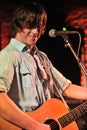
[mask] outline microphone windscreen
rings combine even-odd
[[[56,30],[55,29],[51,29],[49,32],[49,36],[52,37],[56,37],[55,32]]]

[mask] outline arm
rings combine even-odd
[[[57,69],[52,66],[50,67],[53,69],[51,69],[54,80],[56,84],[60,89],[61,92],[63,92],[63,95],[70,98],[76,99],[87,100],[87,88],[79,86],[80,85],[72,84],[72,82],[64,77]]]
[[[6,120],[7,120],[12,123],[13,123],[18,126],[27,130],[50,130],[50,126],[48,125],[43,124],[38,122],[34,120],[26,114],[19,109],[14,103],[7,95],[6,93],[2,92],[0,92],[0,116]]]
[[[68,97],[71,98],[85,100],[87,100],[87,88],[79,86],[80,85],[70,84],[65,90],[63,94],[63,95]]]

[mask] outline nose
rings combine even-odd
[[[39,37],[40,33],[39,34],[38,28],[35,28],[34,30],[33,28],[30,35],[34,37]]]

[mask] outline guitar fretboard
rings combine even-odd
[[[58,120],[62,127],[63,128],[71,123],[76,120],[81,116],[85,114],[87,111],[87,101],[83,103],[77,107],[73,109],[65,115],[58,119]]]

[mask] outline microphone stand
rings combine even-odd
[[[87,75],[87,71],[85,67],[82,63],[81,61],[75,52],[71,45],[71,43],[67,35],[62,35],[62,37],[63,37],[66,44],[63,46],[68,47],[69,47],[69,48],[73,54],[79,66],[83,71],[86,77]]]

